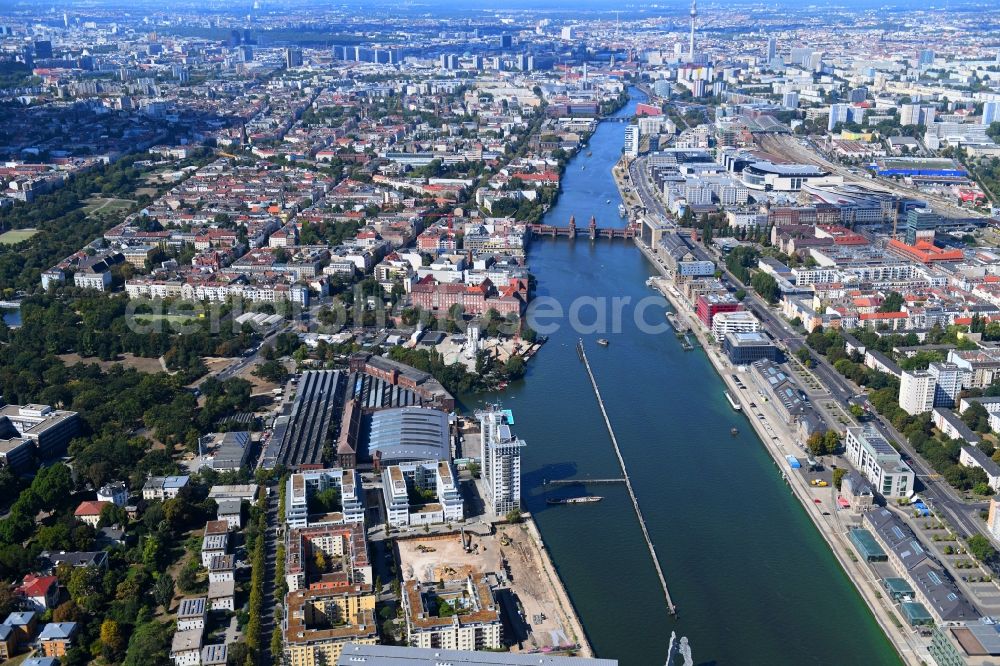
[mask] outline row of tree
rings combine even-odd
[[[929,412],[915,416],[909,414],[899,406],[899,380],[895,377],[865,366],[857,352],[847,355],[843,334],[834,329],[824,331],[818,328],[807,337],[807,344],[815,351],[825,356],[838,372],[858,385],[869,389],[868,399],[875,410],[905,436],[910,444],[949,484],[960,490],[972,490],[983,495],[991,493],[983,470],[959,465],[958,460],[964,440],[955,440],[936,432]],[[853,333],[857,337],[870,338],[871,331],[858,330]]]

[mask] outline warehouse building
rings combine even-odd
[[[454,409],[454,398],[430,374],[385,358],[366,354],[351,356],[349,372],[334,370],[309,371],[302,373],[294,402],[276,419],[272,435],[262,455],[262,465],[269,470],[280,463],[292,468],[321,466],[324,462],[352,469],[364,453],[358,451],[363,420],[370,422],[370,415],[379,411],[410,407],[428,407],[448,412]],[[324,445],[330,438],[330,432],[339,432],[336,442],[337,460],[324,461],[322,457]]]
[[[864,523],[888,555],[888,561],[899,574],[908,578],[916,594],[916,599],[939,622],[957,622],[973,620],[981,616],[964,596],[948,572],[929,554],[909,527],[888,509],[878,508],[865,514]]]
[[[367,452],[377,467],[407,462],[448,460],[450,456],[449,423],[448,414],[435,409],[419,407],[407,407],[379,411],[371,415],[368,427]]]
[[[800,386],[776,363],[769,359],[761,359],[751,364],[749,374],[753,384],[764,399],[769,402],[787,424],[796,426],[801,437],[806,438],[813,432],[825,430],[825,421],[817,412]]]
[[[876,174],[880,176],[931,176],[966,177],[968,173],[953,160],[944,158],[922,158],[918,157],[906,158],[885,158],[877,160],[875,170]]]
[[[548,654],[521,654],[501,652],[468,651],[380,645],[350,645],[345,646],[336,666],[439,666],[444,663],[453,666],[617,666],[618,660],[560,656]]]

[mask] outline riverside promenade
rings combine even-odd
[[[745,415],[776,464],[778,472],[785,478],[793,495],[798,499],[850,579],[860,593],[881,627],[905,663],[915,666],[934,662],[927,650],[901,623],[899,616],[866,565],[855,556],[847,535],[847,526],[843,525],[837,510],[835,487],[815,488],[808,485],[803,477],[797,474],[786,474],[786,455],[802,456],[802,452],[795,444],[795,437],[777,414],[769,407],[762,407],[757,400],[755,409],[750,407],[751,400],[747,389],[741,389],[735,378],[740,373],[709,339],[708,333],[696,318],[689,316],[693,309],[666,277],[654,280],[657,290],[666,297],[676,311],[688,322],[715,370],[723,380],[731,394],[742,404]],[[664,277],[668,269],[640,239],[636,237],[635,242],[643,254]],[[826,509],[830,515],[822,515]]]

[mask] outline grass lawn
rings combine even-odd
[[[118,211],[127,209],[135,203],[134,200],[112,198],[92,197],[86,200],[86,205],[82,208],[83,212],[89,216],[97,212],[103,212],[112,213]]]
[[[11,230],[4,233],[0,234],[0,244],[13,245],[29,239],[38,233],[38,230],[34,229],[20,229],[16,230]]]

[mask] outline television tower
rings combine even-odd
[[[688,58],[690,63],[694,61],[695,30],[696,19],[697,15],[696,0],[692,0],[690,12],[691,21],[690,26],[689,51]]]

